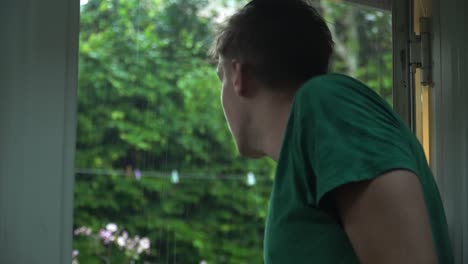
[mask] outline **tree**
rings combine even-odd
[[[321,0],[317,4],[323,15],[332,33],[335,44],[335,51],[332,60],[332,70],[350,75],[362,81],[382,96],[388,103],[392,104],[392,62],[393,58],[392,49],[392,22],[390,13],[384,11],[331,1]]]

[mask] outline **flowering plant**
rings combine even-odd
[[[119,229],[115,223],[108,223],[105,227],[100,229],[97,233],[93,233],[91,228],[84,226],[78,228],[74,230],[74,237],[86,237],[95,241],[96,241],[105,247],[107,254],[100,254],[99,256],[106,264],[111,264],[111,257],[115,248],[120,252],[123,252],[127,259],[132,263],[140,258],[140,255],[145,254],[149,254],[151,245],[149,238],[138,236],[130,237],[127,231],[123,229]],[[73,260],[72,264],[78,264],[78,250],[73,250]]]

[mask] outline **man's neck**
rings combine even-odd
[[[259,119],[262,120],[262,127],[260,144],[266,155],[277,161],[279,157],[287,126],[291,109],[293,99],[293,95],[287,95],[283,96],[275,96],[269,100],[265,100],[262,107],[262,111],[259,112]]]

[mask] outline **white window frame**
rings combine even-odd
[[[0,214],[0,263],[28,264],[35,263],[60,264],[71,263],[74,183],[74,164],[76,121],[76,105],[78,38],[79,26],[79,0],[16,0],[0,2],[0,33],[2,37],[0,44]]]

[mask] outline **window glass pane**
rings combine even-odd
[[[392,89],[393,79],[392,62],[393,58],[392,53],[392,20],[390,12],[356,5],[348,4],[338,1],[320,1],[320,6],[323,14],[332,32],[335,43],[335,52],[333,57],[331,70],[334,71],[347,74],[358,79],[366,84],[382,96],[388,103],[392,104]]]
[[[268,160],[249,160],[239,157],[224,119],[220,103],[220,84],[215,71],[215,65],[206,56],[216,25],[246,1],[170,0],[82,0],[79,64],[79,104],[78,113],[74,229],[74,248],[78,250],[76,260],[82,263],[208,263],[261,263],[264,224],[267,213],[267,206],[274,173],[274,163]],[[332,69],[354,76],[365,82],[391,102],[391,21],[389,13],[347,4],[324,1],[313,1],[314,5],[323,13],[334,33],[337,44]]]

